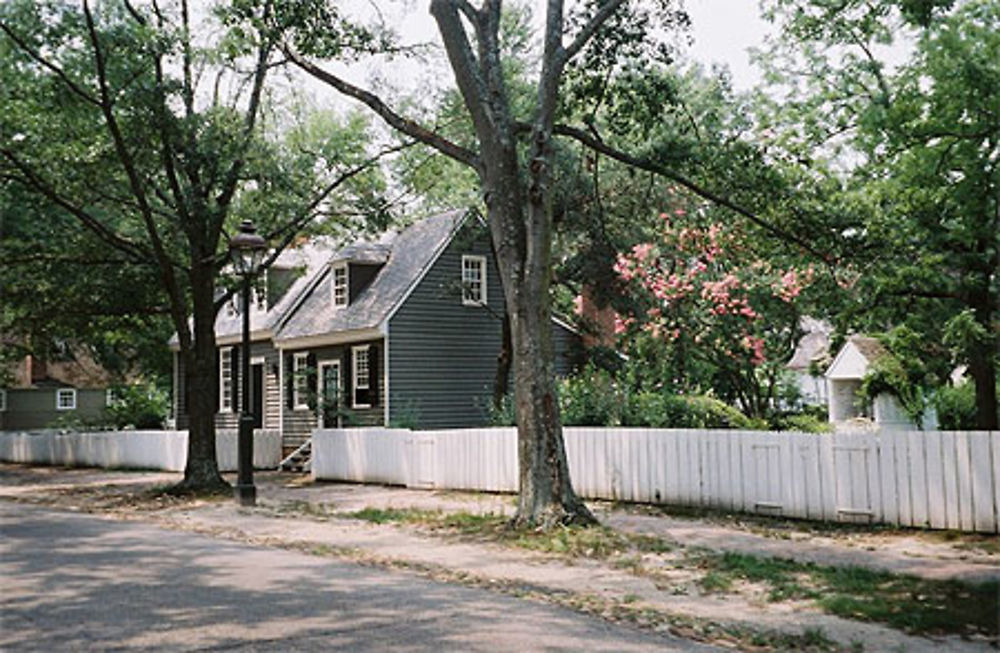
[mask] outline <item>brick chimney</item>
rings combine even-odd
[[[27,373],[26,375],[27,379],[31,385],[44,380],[48,377],[48,371],[46,363],[44,360],[31,355],[27,355],[26,360]]]
[[[615,312],[610,305],[599,307],[595,298],[595,292],[593,287],[589,285],[584,285],[579,300],[579,313],[583,320],[584,328],[583,340],[584,346],[588,348],[596,346],[613,347],[615,343]]]

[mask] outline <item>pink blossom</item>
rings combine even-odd
[[[801,293],[802,287],[796,269],[790,269],[782,275],[780,279],[775,285],[775,289],[781,299],[787,302],[790,302]]]
[[[574,297],[573,302],[574,309],[573,310],[576,315],[583,315],[583,298],[580,294]]]
[[[624,255],[619,255],[619,256],[613,268],[614,272],[624,281],[629,281],[636,276],[633,262]]]
[[[653,249],[653,245],[649,243],[636,244],[632,249],[633,254],[636,260],[641,263],[646,261]]]
[[[679,217],[682,217],[686,215],[686,210],[682,208],[678,208],[674,210],[674,214]]]
[[[614,323],[614,333],[617,335],[621,335],[625,333],[627,329],[627,325],[620,315],[615,314]]]

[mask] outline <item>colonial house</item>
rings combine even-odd
[[[895,397],[887,393],[880,394],[868,402],[857,396],[864,378],[876,361],[890,354],[876,338],[858,335],[850,337],[834,358],[825,375],[828,384],[829,418],[830,422],[842,428],[867,424],[875,427],[905,429],[918,428],[937,429],[937,417],[933,407],[928,407],[921,424],[915,424]]]
[[[501,282],[485,224],[476,212],[453,211],[424,219],[374,240],[339,246],[320,239],[286,252],[268,269],[256,302],[250,307],[251,335],[251,404],[257,427],[280,431],[286,453],[305,442],[315,428],[397,424],[420,428],[472,427],[487,424],[502,343],[502,321],[506,313]],[[241,323],[240,306],[221,310],[216,322],[219,374],[217,426],[235,428],[238,418]],[[569,373],[580,355],[579,339],[571,327],[554,319],[557,373]],[[179,429],[187,426],[182,360],[174,354],[175,412]]]
[[[0,389],[0,430],[31,430],[49,428],[73,422],[99,422],[104,418],[105,410],[110,401],[111,376],[90,354],[85,348],[64,344],[55,348],[50,355],[45,357],[26,355],[0,374],[6,381]]]

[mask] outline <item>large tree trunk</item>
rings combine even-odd
[[[969,374],[972,378],[975,386],[976,424],[976,429],[995,431],[999,430],[996,387],[997,382],[996,367],[994,360],[995,352],[987,346],[974,353],[968,368]]]
[[[546,291],[517,293],[515,302],[507,304],[511,322],[515,387],[515,404],[518,426],[519,495],[515,525],[548,527],[558,524],[592,524],[596,520],[572,489],[565,449],[558,400],[555,389],[553,362],[554,358],[551,322]]]
[[[526,209],[514,148],[497,147],[498,156],[490,158],[483,176],[492,238],[502,278],[511,335],[515,393],[515,410],[518,432],[519,496],[515,525],[546,528],[558,524],[591,524],[597,521],[572,489],[555,386],[553,337],[549,296],[550,270],[549,217],[546,204],[529,201]]]
[[[985,339],[974,342],[969,353],[968,373],[975,384],[976,428],[982,430],[1000,430],[998,423],[998,411],[996,387],[997,383],[996,361],[998,340],[992,329],[992,318],[996,315],[997,305],[997,298],[991,291],[991,281],[995,261],[978,275],[979,282],[969,297],[969,305],[973,308],[974,318],[988,335]],[[979,251],[983,253],[988,251],[988,242],[984,237],[979,244]]]
[[[184,490],[217,490],[231,487],[219,474],[216,451],[215,414],[217,410],[218,369],[216,362],[214,283],[211,273],[197,274],[193,269],[192,273],[194,337],[191,350],[182,352],[186,363],[186,391],[189,422],[188,452],[184,479],[178,487]]]

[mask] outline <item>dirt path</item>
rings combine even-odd
[[[725,634],[728,627],[786,633],[799,637],[798,646],[816,632],[848,649],[925,651],[990,649],[986,640],[914,637],[882,625],[845,619],[826,614],[807,601],[769,601],[759,588],[746,586],[724,594],[700,591],[698,571],[679,563],[684,551],[696,547],[836,565],[860,566],[939,579],[983,580],[1000,577],[1000,556],[960,538],[954,541],[913,533],[866,533],[860,530],[821,535],[782,527],[770,532],[758,522],[740,526],[715,519],[642,514],[634,508],[598,504],[595,508],[604,523],[619,531],[655,536],[679,546],[674,551],[638,555],[634,560],[562,557],[433,533],[417,525],[375,524],[345,516],[364,509],[430,510],[448,513],[510,514],[514,507],[510,496],[427,491],[343,484],[313,484],[302,478],[265,474],[259,476],[259,506],[252,510],[242,509],[227,501],[151,505],[133,500],[137,490],[177,479],[172,475],[0,466],[0,499],[25,501],[105,513],[117,518],[149,520],[165,527],[193,531],[223,538],[303,550],[369,564],[411,569],[420,574],[570,606],[615,620],[632,620],[648,628],[663,628],[724,644],[747,644]]]

